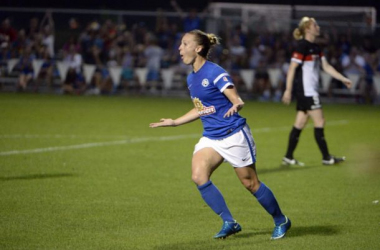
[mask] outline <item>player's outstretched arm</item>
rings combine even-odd
[[[151,123],[149,126],[152,128],[163,127],[173,127],[185,124],[193,121],[199,118],[199,115],[196,109],[194,108],[184,115],[174,120],[170,118],[164,118],[160,119],[160,121],[155,123]]]

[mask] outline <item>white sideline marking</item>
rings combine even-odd
[[[10,151],[0,152],[0,156],[16,155],[21,154],[28,154],[67,150],[88,148],[97,147],[117,145],[128,144],[150,141],[163,141],[178,140],[182,139],[191,138],[201,137],[201,134],[190,134],[188,135],[169,136],[161,137],[150,137],[129,139],[116,141],[102,142],[89,143],[73,145],[42,148],[33,149],[27,150],[16,150]],[[269,127],[265,128],[255,129],[252,130],[252,133],[264,133],[276,131],[281,131],[290,130],[289,126],[284,127],[270,128]],[[0,137],[0,138],[32,138],[49,137],[48,135],[44,136],[34,135],[15,135],[12,137],[12,135],[4,135]],[[327,124],[335,126],[338,125],[344,125],[349,123],[345,120],[338,121],[332,121]],[[60,138],[64,136],[56,137],[59,135],[53,135],[49,138]],[[65,136],[67,137],[72,137],[79,138],[74,136]]]
[[[44,148],[40,148],[28,150],[16,150],[12,151],[0,152],[0,156],[10,155],[23,154],[39,153],[55,151],[61,151],[65,150],[76,149],[107,146],[113,145],[130,144],[149,141],[162,141],[177,140],[186,138],[190,138],[199,137],[199,134],[191,134],[189,135],[168,136],[166,137],[152,137],[140,138],[130,139],[115,141],[106,142],[90,143],[66,146],[50,147]]]

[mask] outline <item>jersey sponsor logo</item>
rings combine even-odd
[[[209,84],[209,83],[208,79],[203,79],[202,81],[202,85],[203,87],[207,87]]]
[[[214,106],[206,107],[202,104],[201,100],[198,99],[200,98],[193,98],[193,102],[195,107],[197,110],[199,115],[202,116],[209,115],[217,112]]]

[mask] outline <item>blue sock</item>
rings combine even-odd
[[[214,184],[210,181],[208,181],[208,182],[200,186],[198,186],[198,190],[200,191],[201,195],[204,200],[213,211],[221,217],[223,221],[230,221],[228,222],[234,221],[234,220],[229,210],[221,193]]]
[[[274,195],[270,189],[263,183],[262,182],[259,188],[253,195],[257,198],[258,202],[262,205],[267,212],[272,215],[272,216],[274,220],[276,226],[285,222],[285,217],[282,213],[280,208]]]

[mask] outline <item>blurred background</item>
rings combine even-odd
[[[327,102],[351,102],[365,104],[378,104],[380,92],[380,48],[379,1],[350,1],[350,6],[344,1],[309,1],[307,5],[302,1],[242,1],[237,2],[219,1],[128,1],[123,2],[94,0],[89,4],[84,1],[67,2],[12,0],[3,0],[0,4],[1,25],[0,30],[0,91],[43,92],[62,94],[91,95],[134,94],[187,96],[186,76],[192,69],[182,64],[178,55],[178,47],[183,33],[192,29],[200,29],[217,34],[223,41],[212,53],[210,59],[228,70],[240,92],[247,98],[263,101],[280,101],[285,85],[286,72],[295,43],[292,33],[302,16],[315,17],[321,28],[321,35],[317,41],[322,47],[325,55],[331,64],[354,82],[354,88],[348,91],[342,83],[322,73],[320,79],[320,94]]]

